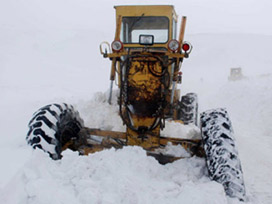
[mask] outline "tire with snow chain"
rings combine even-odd
[[[193,93],[189,93],[181,97],[179,112],[178,114],[180,119],[182,120],[184,124],[193,124],[197,125],[198,123],[198,99],[197,94]]]
[[[29,145],[31,145],[34,149],[39,148],[43,150],[49,154],[52,159],[61,159],[61,150],[64,145],[72,138],[77,137],[80,130],[83,126],[83,121],[80,117],[78,112],[74,110],[73,106],[65,104],[51,104],[41,108],[36,112],[34,113],[32,118],[28,124],[29,128],[26,139]]]
[[[234,197],[244,201],[245,197],[245,189],[242,170],[240,161],[238,157],[238,152],[235,146],[235,139],[234,139],[232,126],[227,111],[224,109],[217,109],[213,110],[207,111],[201,114],[201,128],[204,148],[206,155],[207,166],[210,178],[222,184],[225,190],[226,194],[230,197]]]

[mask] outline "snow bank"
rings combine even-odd
[[[165,165],[161,165],[152,157],[147,156],[145,151],[139,147],[126,147],[119,150],[112,149],[106,150],[85,156],[79,156],[77,152],[73,152],[68,150],[64,151],[62,160],[58,161],[54,161],[49,158],[47,154],[39,150],[33,151],[21,168],[18,168],[18,172],[1,191],[0,202],[8,204],[18,203],[23,204],[52,204],[65,203],[69,204],[94,203],[161,203],[189,203],[198,204],[203,203],[226,204],[238,202],[236,199],[227,199],[223,187],[219,184],[210,180],[207,175],[207,171],[205,163],[205,159],[194,157],[180,160],[170,164]],[[107,104],[107,93],[97,93],[91,101],[84,101],[80,102],[76,105],[85,121],[86,126],[111,130],[124,131],[124,127],[118,113],[118,107],[117,102],[118,90],[113,93],[113,105]],[[165,134],[188,138],[194,136],[199,135],[199,129],[194,126],[185,126],[179,123],[175,123],[167,122],[168,129],[165,130]],[[183,148],[179,146],[175,147],[168,145],[165,150],[166,153],[173,154],[178,156],[187,155]]]
[[[41,151],[35,151],[31,154],[25,144],[17,150],[7,151],[9,158],[21,158],[21,162],[11,165],[17,173],[0,191],[0,202],[10,204],[17,203],[24,204],[71,203],[75,204],[88,203],[205,203],[235,204],[241,202],[226,197],[221,185],[211,181],[208,177],[204,159],[194,157],[177,161],[166,165],[161,165],[152,157],[147,156],[144,150],[139,147],[127,147],[120,150],[111,149],[86,156],[78,156],[77,152],[67,151],[63,152],[64,158],[59,161],[54,161]],[[270,153],[271,141],[269,133],[271,126],[271,113],[272,107],[270,103],[271,99],[271,75],[251,78],[235,82],[228,82],[211,90],[206,95],[201,90],[199,95],[203,97],[202,108],[221,107],[226,107],[230,114],[233,124],[243,168],[248,198],[247,203],[269,203],[271,199],[270,193],[271,185],[271,167]],[[123,131],[124,127],[118,113],[118,107],[116,103],[118,92],[114,92],[113,105],[107,104],[107,93],[97,93],[92,100],[80,101],[75,104],[84,119],[87,126],[119,131]],[[199,129],[194,126],[184,126],[178,123],[168,122],[164,133],[168,135],[182,136],[186,137],[199,136]],[[209,83],[198,82],[197,86],[204,90],[210,87]],[[167,148],[168,153],[180,151]],[[7,164],[11,162],[6,159]],[[14,148],[11,144],[9,147]]]
[[[64,203],[68,204],[85,203],[170,203],[187,203],[198,204],[202,203],[217,204],[222,204],[227,203],[224,191],[221,185],[210,181],[206,175],[205,159],[195,158],[185,159],[166,165],[161,165],[152,157],[147,156],[144,150],[139,147],[127,147],[121,150],[107,150],[87,156],[78,156],[76,152],[65,151],[63,159],[59,161],[54,161],[50,159],[42,151],[34,151],[30,159],[2,192],[2,203],[41,204],[55,204]]]

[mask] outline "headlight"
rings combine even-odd
[[[154,36],[152,35],[140,35],[139,38],[139,44],[142,45],[153,45],[154,41]]]
[[[168,49],[172,51],[172,52],[176,52],[178,49],[180,45],[178,41],[173,39],[169,41],[168,45]]]
[[[111,45],[113,51],[118,52],[123,49],[123,45],[121,41],[117,40],[115,41],[113,41]]]

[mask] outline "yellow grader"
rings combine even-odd
[[[103,136],[114,135],[119,139],[124,139],[126,145],[137,145],[143,147],[150,154],[154,156],[162,163],[173,161],[179,158],[154,153],[154,149],[163,147],[169,142],[182,145],[187,150],[193,154],[202,155],[201,146],[201,140],[189,140],[174,138],[160,136],[160,130],[164,128],[164,120],[169,119],[178,120],[182,123],[187,122],[194,117],[196,124],[196,110],[190,110],[193,113],[184,122],[182,119],[179,100],[180,94],[176,84],[181,82],[181,76],[180,67],[183,59],[188,57],[192,47],[187,43],[183,43],[183,39],[186,21],[186,17],[182,18],[179,40],[176,40],[177,16],[172,6],[116,6],[116,25],[115,38],[111,45],[111,50],[108,42],[103,42],[100,46],[100,51],[104,58],[109,58],[112,62],[110,78],[111,82],[109,100],[111,104],[111,97],[112,87],[116,74],[120,91],[119,102],[119,113],[126,127],[126,133],[107,132],[96,130],[96,134]],[[191,97],[195,105],[195,109],[197,108],[196,96],[191,94],[194,98]],[[92,134],[88,129],[89,134]]]
[[[119,114],[126,128],[125,132],[110,131],[85,127],[83,121],[71,105],[63,104],[51,104],[43,107],[34,113],[33,117],[29,123],[29,131],[27,135],[27,142],[34,148],[40,148],[49,154],[52,159],[61,159],[61,152],[68,148],[85,155],[108,148],[121,148],[128,145],[137,145],[146,150],[147,154],[154,157],[162,164],[168,163],[183,158],[164,154],[155,150],[163,148],[168,144],[179,145],[193,156],[206,157],[207,167],[210,177],[223,185],[227,195],[244,201],[245,191],[241,167],[237,151],[235,147],[232,127],[226,110],[221,108],[203,112],[198,123],[198,106],[197,95],[193,93],[186,94],[181,97],[176,85],[182,82],[180,69],[184,58],[188,58],[192,48],[191,44],[184,41],[184,37],[186,22],[186,17],[182,17],[178,38],[176,37],[178,17],[172,5],[158,5],[154,6],[115,6],[116,12],[116,27],[114,41],[110,44],[104,41],[100,46],[100,51],[104,58],[109,58],[111,62],[109,103],[111,103],[113,82],[117,82],[119,90],[118,104],[119,108]],[[189,124],[200,125],[202,139],[185,139],[163,136],[159,133],[165,126],[165,120],[175,120],[185,125]]]

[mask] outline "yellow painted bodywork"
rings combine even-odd
[[[121,17],[125,17],[146,16],[160,16],[167,17],[169,20],[169,33],[168,31],[169,40],[171,40],[173,35],[172,36],[173,28],[173,19],[176,23],[178,18],[178,17],[174,9],[174,6],[170,5],[150,5],[146,6],[115,6],[116,12],[116,19],[118,19],[121,15]],[[144,45],[136,44],[125,44],[124,47],[145,47]],[[163,47],[167,49],[167,43],[163,43],[159,44],[155,44],[151,47]]]
[[[168,43],[174,35],[173,22],[176,23],[178,18],[173,6],[169,5],[157,5],[155,6],[115,6],[116,12],[116,28],[114,40],[120,40],[122,21],[122,17],[167,17],[169,21],[168,34],[168,41],[164,43],[156,43],[152,45],[141,45],[138,43],[125,43],[122,50],[104,53],[100,51],[103,56],[112,60],[111,75],[110,80],[115,80],[116,72],[118,77],[118,85],[122,92],[125,88],[125,96],[121,95],[119,99],[120,107],[120,114],[127,129],[125,133],[118,133],[122,140],[124,140],[126,145],[134,145],[141,146],[147,150],[152,150],[165,145],[169,142],[182,145],[186,148],[190,148],[190,142],[183,140],[160,137],[160,131],[163,127],[164,116],[169,114],[172,119],[177,119],[177,109],[170,109],[177,104],[180,98],[180,91],[175,88],[173,81],[177,81],[177,77],[183,58],[189,57],[179,49],[178,52],[173,52],[168,49]],[[184,16],[180,34],[179,40],[182,44],[185,28],[186,18]],[[99,133],[103,136],[107,135],[111,136],[111,132],[102,132]],[[166,85],[167,77],[169,77],[169,85]],[[166,69],[169,76],[164,75]],[[172,93],[173,103],[171,104],[171,95]],[[120,82],[125,78],[127,82]],[[126,63],[125,59],[130,59]],[[122,67],[122,63],[127,65]]]
[[[174,9],[174,6],[170,5],[138,5],[132,6],[134,5],[125,6],[119,5],[121,6],[114,6],[114,7],[116,10],[116,16],[120,16],[118,15],[125,16],[140,16],[143,14],[145,14],[147,16],[165,16],[172,17],[172,16],[176,19],[177,19],[177,15]]]

